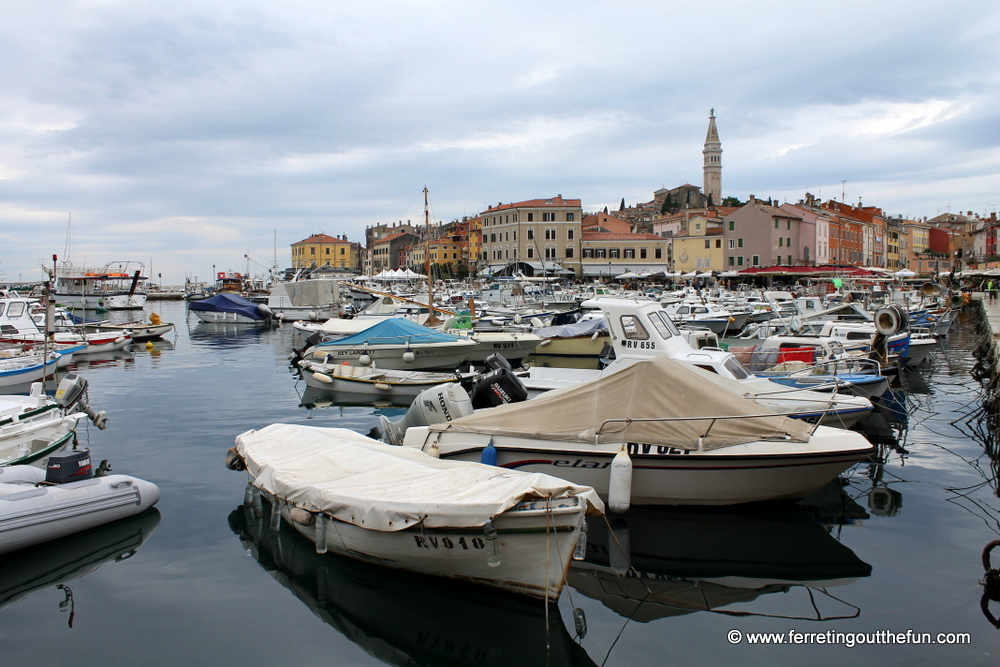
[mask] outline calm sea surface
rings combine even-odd
[[[891,404],[867,423],[871,438],[882,444],[883,465],[862,464],[805,502],[710,510],[641,510],[591,523],[587,561],[575,563],[560,601],[550,609],[491,591],[400,574],[314,553],[311,546],[284,530],[274,536],[242,510],[247,474],[226,470],[222,459],[238,433],[277,422],[346,427],[366,434],[379,414],[400,415],[401,409],[334,405],[328,397],[308,394],[287,365],[296,332],[288,325],[272,330],[198,323],[182,302],[153,302],[148,310],[177,325],[177,337],[77,365],[89,382],[91,405],[109,414],[109,429],[82,428],[81,441],[92,446],[95,460],[109,459],[115,471],[155,481],[163,494],[155,512],[0,561],[0,661],[5,665],[416,665],[915,664],[997,665],[1000,660],[1000,632],[990,620],[1000,614],[1000,602],[982,607],[983,547],[1000,536],[997,445],[980,416],[981,386],[971,375],[975,339],[970,322],[960,322],[930,362],[902,377]],[[909,630],[916,634],[968,633],[968,644],[872,643]],[[811,644],[749,645],[751,633],[776,633]],[[832,645],[789,632],[822,633]],[[630,552],[633,571],[627,572],[621,550]],[[842,643],[862,633],[852,648]],[[992,560],[1000,568],[1000,548]]]

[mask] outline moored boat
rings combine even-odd
[[[328,363],[339,363],[344,361],[359,365],[374,365],[381,368],[402,370],[407,369],[453,369],[469,360],[472,350],[478,345],[475,341],[444,333],[402,318],[384,318],[356,335],[320,342],[305,350],[302,357],[311,361],[318,360]]]
[[[265,494],[272,507],[272,517],[279,516],[316,545],[320,553],[328,551],[393,568],[468,581],[534,597],[558,599],[587,513],[600,513],[604,507],[592,490],[553,477],[506,470],[477,463],[440,460],[414,450],[390,446],[347,430],[273,423],[264,429],[240,434],[227,462],[231,468],[248,470],[253,483],[247,502],[256,505],[255,494]]]
[[[250,301],[234,293],[223,292],[214,296],[199,300],[189,302],[188,306],[189,312],[194,312],[200,321],[207,323],[213,323],[217,322],[230,323],[269,324],[271,320],[271,312],[268,306]]]

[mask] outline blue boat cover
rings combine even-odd
[[[389,317],[360,332],[350,336],[317,344],[316,347],[346,347],[366,344],[371,345],[402,345],[406,344],[452,342],[459,341],[459,337],[444,333],[404,318],[394,317]]]
[[[189,309],[195,311],[229,312],[240,314],[255,320],[267,319],[259,312],[257,304],[232,293],[221,293],[215,296],[204,299],[189,302]]]

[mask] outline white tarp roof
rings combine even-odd
[[[257,487],[310,512],[323,512],[345,522],[372,530],[399,531],[422,522],[425,527],[478,527],[525,499],[577,495],[589,501],[588,513],[603,513],[603,505],[593,488],[577,485],[548,475],[511,470],[470,462],[437,459],[416,449],[388,445],[346,429],[273,424],[258,431],[246,431],[235,440]]]
[[[635,442],[697,450],[700,437],[708,431],[703,443],[706,450],[773,438],[802,442],[809,441],[811,427],[803,422],[786,417],[706,380],[704,371],[667,357],[652,357],[574,388],[549,392],[529,401],[503,405],[429,427],[431,431],[450,431],[532,438],[541,437],[557,441],[578,442]],[[761,417],[713,420],[712,417],[766,415]],[[655,421],[664,418],[687,418],[679,421]],[[608,419],[635,420],[605,424]]]

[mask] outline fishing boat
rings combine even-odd
[[[303,359],[328,363],[339,363],[346,361],[353,365],[374,365],[380,368],[402,370],[453,369],[469,360],[472,350],[478,345],[475,341],[441,332],[401,318],[386,318],[378,321],[370,327],[356,334],[333,340],[325,340],[306,349],[302,355]]]
[[[99,332],[117,332],[121,334],[128,333],[134,341],[141,342],[159,339],[174,329],[174,323],[163,323],[157,313],[150,313],[148,323],[140,320],[119,324],[112,324],[105,322],[83,323],[84,330]]]
[[[581,534],[585,513],[600,514],[604,507],[593,490],[545,475],[524,473],[476,463],[440,460],[415,450],[391,446],[344,429],[275,424],[239,435],[228,461],[230,468],[247,470],[251,478],[248,503],[257,506],[256,493],[266,497],[272,508],[271,518],[287,522],[315,545],[318,553],[331,552],[388,567],[472,582],[534,597],[555,600],[562,590],[567,570]]]
[[[196,315],[201,322],[210,323],[227,323],[270,324],[272,313],[267,305],[252,302],[234,293],[223,292],[211,297],[189,302],[188,310]]]
[[[0,528],[0,555],[83,531],[140,513],[153,506],[159,500],[159,490],[154,484],[137,478],[118,474],[95,476],[88,450],[72,450],[49,456],[47,470],[27,465],[0,467]]]
[[[277,583],[297,598],[319,619],[377,661],[395,665],[421,666],[440,665],[552,666],[596,667],[584,648],[575,641],[565,625],[558,605],[539,604],[535,599],[430,576],[390,569],[329,553],[317,554],[311,543],[283,522],[278,531],[270,531],[271,506],[265,500],[257,512],[251,504],[237,506],[229,515],[229,525],[248,555]],[[582,609],[573,611],[578,628],[585,623]]]
[[[104,412],[94,412],[87,403],[88,382],[80,376],[72,373],[61,380],[54,398],[44,394],[42,382],[32,383],[29,395],[0,395],[0,466],[29,464],[44,466],[49,455],[67,448],[74,441],[77,422],[87,416],[98,428],[105,429],[106,417]]]
[[[53,294],[59,303],[70,308],[121,310],[141,310],[145,305],[147,297],[144,284],[148,278],[142,274],[145,270],[144,263],[132,261],[115,261],[97,269],[75,267],[67,263],[61,264],[56,272]]]
[[[403,419],[408,425],[402,438],[402,446],[437,452],[443,458],[478,461],[487,447],[495,448],[497,464],[506,468],[555,474],[595,488],[602,496],[610,496],[613,510],[633,504],[689,504],[720,505],[804,497],[875,451],[872,445],[859,433],[825,426],[813,426],[767,408],[706,379],[712,376],[667,357],[652,357],[635,363],[598,379],[529,400],[471,412],[461,411],[461,403],[441,396],[451,419],[417,427],[410,412]],[[628,475],[614,471],[631,469]]]
[[[5,354],[6,350],[0,350],[0,393],[7,389],[41,380],[55,371],[62,355],[56,352],[49,352],[46,358],[40,353]]]

